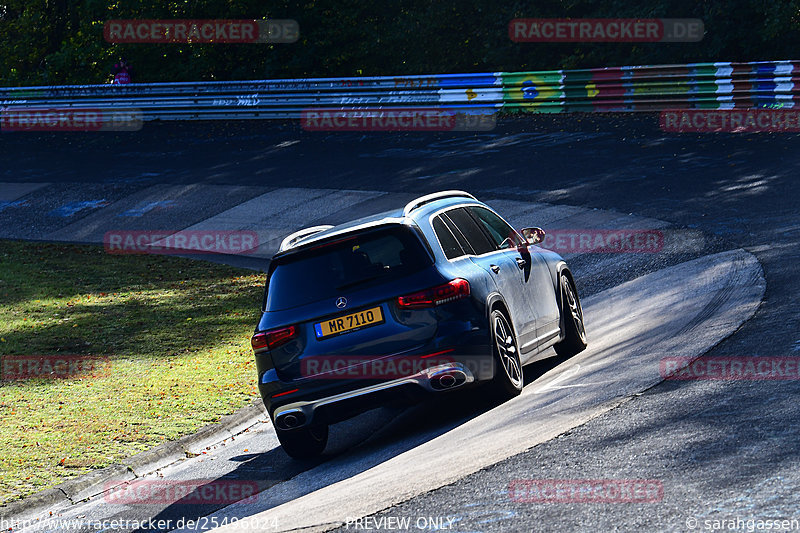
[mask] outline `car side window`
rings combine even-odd
[[[464,251],[440,215],[433,220],[432,226],[445,255],[448,259],[452,259],[465,255]]]
[[[465,208],[458,208],[447,212],[447,215],[456,227],[466,239],[476,256],[493,251],[498,247],[490,240],[475,220]]]
[[[441,217],[446,225],[461,247],[465,253],[469,254],[473,254],[475,253],[473,249],[468,242],[466,238],[447,215],[448,214],[442,214]]]
[[[520,241],[515,230],[491,210],[480,207],[470,207],[470,211],[474,214],[483,227],[491,237],[497,249],[503,249],[516,248]]]

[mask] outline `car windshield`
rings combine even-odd
[[[323,244],[313,249],[282,257],[275,261],[268,282],[265,311],[279,311],[342,295],[340,291],[365,287],[375,283],[390,281],[416,272],[433,263],[419,239],[409,228],[399,227],[363,233],[329,244]]]

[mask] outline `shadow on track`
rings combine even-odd
[[[229,459],[239,463],[232,471],[207,483],[214,486],[231,482],[254,483],[258,486],[258,496],[238,505],[256,505],[262,511],[361,473],[400,454],[419,446],[499,406],[502,402],[491,400],[484,386],[432,397],[418,404],[383,407],[369,411],[349,420],[331,426],[328,446],[323,456],[315,460],[299,461],[291,459],[278,447],[261,454],[240,454]],[[153,522],[160,520],[171,520],[173,524],[182,518],[185,524],[194,521],[197,530],[214,526],[206,517],[229,504],[194,504],[189,496],[164,508],[153,517]],[[551,357],[526,366],[524,370],[525,386],[529,385],[568,358]],[[297,482],[279,491],[269,491],[272,487],[291,480]],[[303,481],[294,479],[305,473]]]

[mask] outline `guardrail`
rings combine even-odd
[[[800,60],[740,63],[700,63],[683,65],[634,66],[597,69],[388,77],[324,78],[224,82],[207,82],[0,88],[0,108],[134,108],[141,111],[144,120],[283,119],[299,119],[302,110],[311,108],[376,109],[383,107],[437,107],[463,109],[494,109],[509,112],[607,112],[656,111],[673,108],[718,109],[768,107],[793,107],[800,99]]]

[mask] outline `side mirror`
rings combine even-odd
[[[538,244],[544,241],[545,236],[545,232],[543,229],[536,227],[531,227],[529,228],[525,228],[521,230],[523,236],[529,244]]]

